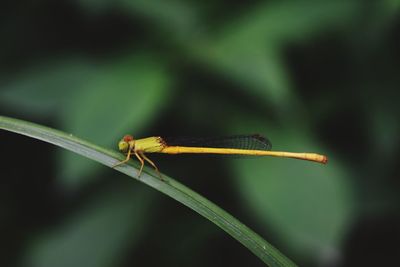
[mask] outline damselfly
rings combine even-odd
[[[291,158],[311,161],[326,164],[328,160],[326,156],[314,153],[299,153],[280,151],[271,151],[272,146],[270,141],[266,138],[260,135],[238,135],[226,137],[208,138],[177,138],[149,137],[135,140],[132,135],[126,135],[118,142],[118,149],[126,155],[126,159],[113,166],[114,167],[128,162],[133,154],[141,164],[138,174],[139,178],[146,161],[160,174],[158,169],[154,162],[149,159],[145,154],[150,153],[183,154],[183,153],[200,154],[244,155],[255,156],[269,156]]]

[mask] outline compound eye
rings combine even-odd
[[[129,142],[133,140],[134,139],[132,135],[125,135],[122,140],[128,143]]]
[[[129,147],[129,143],[123,140],[122,140],[118,143],[118,147],[121,152],[126,153],[128,151]]]

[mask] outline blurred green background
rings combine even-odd
[[[276,150],[317,152],[329,155],[330,163],[325,166],[297,160],[269,158],[241,160],[211,157],[151,155],[161,170],[197,191],[229,212],[265,238],[291,259],[302,266],[387,266],[395,263],[400,252],[399,179],[400,85],[400,2],[395,0],[369,1],[248,1],[244,3],[228,1],[138,0],[42,1],[5,1],[0,12],[0,113],[57,128],[105,147],[114,148],[123,134],[130,133],[139,138],[153,135],[176,136],[213,136],[258,133],[268,136]],[[1,235],[0,266],[77,266],[100,267],[123,266],[263,266],[261,261],[216,226],[169,198],[108,168],[56,147],[25,137],[1,131],[0,223]]]

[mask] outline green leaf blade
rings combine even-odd
[[[145,169],[140,179],[136,177],[137,173],[137,163],[130,163],[118,167],[115,169],[131,177],[140,181],[165,194],[185,205],[209,220],[240,242],[264,262],[270,266],[296,266],[293,262],[282,254],[275,248],[257,234],[226,212],[211,202],[182,184],[167,176],[163,175],[166,181],[161,181],[155,172]],[[69,134],[53,129],[28,122],[6,117],[0,116],[0,129],[2,129],[28,136],[59,146],[83,156],[91,159],[110,167],[120,160],[124,158],[121,154],[114,151],[103,148]]]

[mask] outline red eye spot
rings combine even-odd
[[[133,136],[131,135],[125,135],[123,138],[124,141],[127,142],[132,141],[133,140]]]

